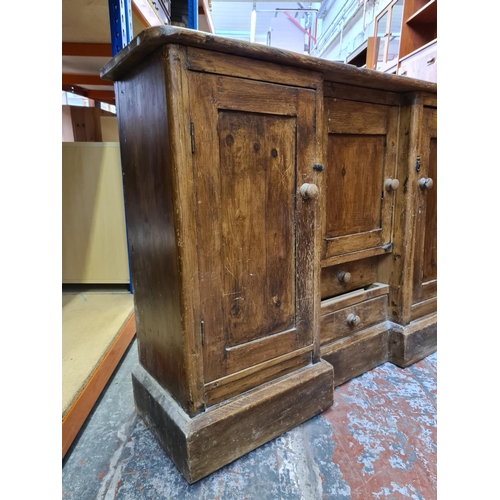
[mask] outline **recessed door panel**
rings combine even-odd
[[[331,238],[375,230],[381,228],[381,196],[380,187],[383,182],[383,178],[385,154],[385,137],[378,135],[342,135],[330,134],[329,139],[329,146],[328,157],[330,161],[327,174],[329,191],[327,199],[327,236]]]
[[[294,240],[295,142],[295,118],[227,111],[219,111],[218,123],[221,178],[221,212],[222,238],[224,327],[227,333],[229,347],[268,336],[293,327],[295,318],[295,261]]]

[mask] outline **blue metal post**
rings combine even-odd
[[[131,41],[133,36],[131,0],[108,0],[109,10],[112,51],[113,56],[115,55]]]
[[[131,0],[108,0],[109,9],[110,27],[112,51],[113,57],[128,44],[129,44],[133,37],[132,14],[132,7]],[[126,224],[127,232],[127,237],[128,259],[130,283],[129,288],[130,293],[133,293],[133,286],[130,262],[130,249],[128,245],[128,229]]]
[[[198,29],[198,0],[188,0],[188,28],[196,30]]]

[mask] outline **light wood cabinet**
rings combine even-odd
[[[115,81],[140,364],[132,376],[137,410],[189,482],[195,481],[332,405],[334,386],[387,360],[402,363],[423,353],[403,340],[421,335],[431,344],[437,322],[426,313],[424,331],[419,325],[418,310],[411,316],[412,305],[425,301],[429,271],[418,277],[416,260],[432,261],[433,207],[417,184],[408,192],[408,172],[418,149],[424,175],[434,175],[433,138],[422,132],[426,110],[437,92],[434,84],[376,73],[279,50],[172,27],[147,29],[105,67],[101,76]],[[427,208],[418,218],[408,211],[417,210],[417,190]]]
[[[325,98],[325,106],[327,119],[328,140],[325,178],[326,189],[322,194],[325,204],[325,230],[324,259],[331,259],[340,255],[378,247],[382,247],[391,243],[392,201],[395,192],[391,187],[385,188],[386,181],[392,182],[395,176],[396,168],[397,138],[399,107],[343,99]]]

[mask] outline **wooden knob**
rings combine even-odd
[[[359,324],[360,322],[360,317],[352,313],[350,313],[347,317],[347,324],[350,326],[355,326]]]
[[[318,197],[319,193],[318,187],[314,184],[312,184],[304,183],[300,188],[300,192],[301,196],[305,199],[315,199]]]
[[[351,273],[342,271],[338,273],[337,277],[340,282],[345,283],[349,283],[351,279]]]
[[[421,178],[418,183],[419,186],[421,190],[429,189],[433,187],[433,180],[430,178]]]
[[[385,183],[385,187],[387,191],[395,191],[398,189],[399,185],[399,181],[396,179],[392,179],[388,178],[390,179],[386,179]]]

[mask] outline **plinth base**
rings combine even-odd
[[[333,402],[333,367],[324,360],[234,398],[228,402],[209,409],[191,419],[166,391],[139,365],[132,374],[136,409],[163,448],[189,483],[193,483],[332,406]]]
[[[437,347],[437,312],[414,321],[407,326],[393,325],[389,341],[389,361],[400,367],[404,368],[420,360],[436,351]]]

